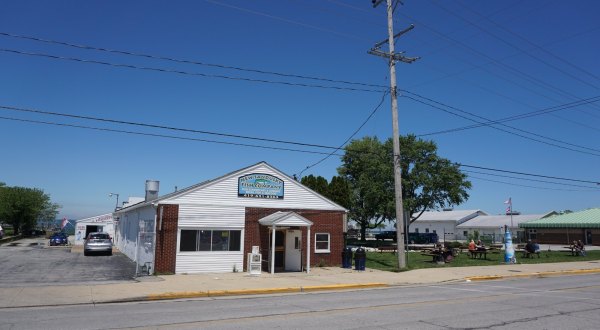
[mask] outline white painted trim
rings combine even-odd
[[[331,234],[329,233],[319,232],[317,233],[316,231],[315,236],[315,253],[331,253]],[[327,249],[317,249],[317,235],[327,235],[328,237],[327,244],[328,242]]]

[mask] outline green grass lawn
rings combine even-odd
[[[487,259],[470,259],[467,253],[460,253],[451,263],[439,264],[432,262],[432,257],[421,255],[421,252],[407,252],[407,270],[426,268],[455,267],[475,266],[498,265],[504,263],[504,254],[502,250],[496,253],[488,253]],[[600,260],[600,251],[587,251],[587,256],[572,256],[570,252],[554,251],[542,251],[540,258],[535,257],[531,258],[522,258],[520,253],[516,253],[517,263],[524,264],[550,263],[557,262]],[[396,271],[397,257],[396,253],[381,252],[367,252],[366,264],[366,268],[370,268],[387,271]]]

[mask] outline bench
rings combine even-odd
[[[397,251],[397,247],[395,246],[379,246],[377,248],[380,253],[385,251],[386,252],[395,252]]]

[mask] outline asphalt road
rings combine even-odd
[[[237,297],[154,302],[71,306],[38,308],[18,308],[0,309],[0,329],[98,329],[153,328],[193,329],[204,328],[227,329],[257,329],[274,328],[297,329],[357,329],[361,328],[402,329],[598,329],[600,325],[600,275],[587,275],[462,283],[414,287],[403,287],[345,292],[312,293],[274,296]]]
[[[84,257],[82,253],[71,253],[68,247],[47,247],[48,240],[41,238],[24,239],[0,246],[0,287],[15,287],[53,285],[67,285],[92,282],[132,281],[135,274],[135,264],[125,256],[119,253],[115,253],[111,256],[97,255]]]

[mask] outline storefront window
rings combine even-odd
[[[200,230],[199,233],[199,238],[198,247],[197,251],[211,251],[211,232],[213,231],[207,230]]]
[[[209,251],[240,251],[241,245],[241,230],[181,230],[179,251],[182,252]]]
[[[196,251],[196,249],[197,235],[198,231],[194,230],[181,230],[180,251]]]
[[[316,233],[315,236],[315,252],[318,253],[329,253],[330,251],[330,234],[328,233]]]

